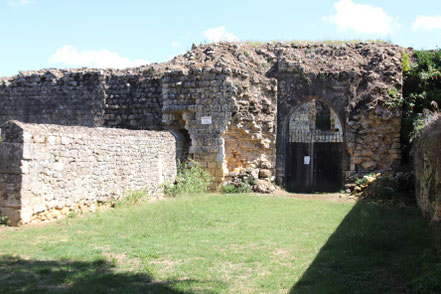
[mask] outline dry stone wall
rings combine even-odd
[[[97,202],[102,202],[121,197],[125,191],[145,189],[148,194],[157,194],[161,192],[161,183],[173,180],[177,173],[176,162],[176,138],[168,132],[146,131],[135,131],[119,129],[93,128],[38,124],[28,124],[15,121],[11,121],[3,125],[2,132],[0,171],[0,215],[7,215],[13,224],[21,224],[39,220],[45,220],[58,217],[82,206],[90,206]]]

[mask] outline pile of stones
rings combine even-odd
[[[357,198],[385,204],[413,205],[415,203],[414,194],[414,174],[411,172],[400,172],[394,173],[388,172],[390,173],[382,173],[372,174],[356,177],[351,177],[345,186],[346,192]]]
[[[274,181],[274,177],[271,177],[271,173],[269,170],[261,169],[262,170],[250,167],[246,167],[248,168],[241,169],[237,172],[230,172],[224,185],[233,185],[238,189],[247,185],[249,186],[249,191],[260,193],[273,193],[276,189],[273,183]]]

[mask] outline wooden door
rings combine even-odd
[[[311,143],[299,143],[288,143],[287,157],[286,174],[286,189],[291,192],[312,192],[313,190],[311,173],[312,169],[311,160]],[[305,163],[305,159],[309,158],[309,163]]]
[[[313,143],[299,143],[288,143],[286,167],[286,189],[290,192],[310,193],[311,192],[335,192],[340,190],[342,185],[342,161],[343,143],[321,143],[317,142]]]
[[[342,186],[342,161],[343,143],[329,143],[331,142],[322,143],[316,142],[314,145],[314,171],[313,190],[316,192],[335,192],[340,190]]]

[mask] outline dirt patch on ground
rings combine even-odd
[[[355,203],[357,200],[357,198],[347,193],[312,193],[308,194],[300,193],[291,193],[281,189],[277,189],[272,195],[267,195],[265,196],[273,197],[282,196],[296,199],[315,200],[325,201],[332,202],[340,202]],[[258,195],[263,195],[261,194],[255,194]]]

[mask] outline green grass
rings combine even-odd
[[[52,224],[22,228],[0,228],[0,293],[110,293],[340,293],[401,293],[410,288],[412,279],[420,274],[421,255],[433,248],[428,228],[415,208],[394,208],[362,203],[335,203],[316,200],[299,200],[281,196],[277,197],[246,195],[211,195],[181,197],[133,206],[123,206],[104,212],[98,212],[66,219]]]

